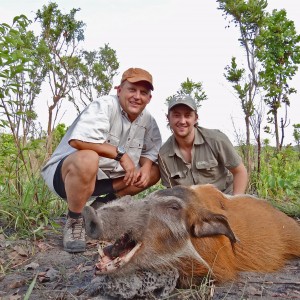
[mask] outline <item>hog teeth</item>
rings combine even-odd
[[[118,269],[130,261],[139,248],[143,245],[139,241],[133,249],[124,256],[122,257],[118,257],[106,263],[103,263],[102,260],[106,257],[101,247],[98,248],[98,252],[100,257],[99,261],[96,265],[96,267],[95,274],[110,273],[117,270]]]

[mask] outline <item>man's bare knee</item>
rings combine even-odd
[[[98,168],[99,158],[98,154],[94,151],[90,150],[80,150],[68,156],[64,162],[62,168],[62,174],[64,178],[68,173],[73,173],[77,175],[78,176],[89,177],[93,177],[96,175]]]

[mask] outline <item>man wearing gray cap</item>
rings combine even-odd
[[[96,209],[102,204],[125,195],[134,195],[155,184],[159,179],[159,169],[157,164],[158,152],[161,145],[161,136],[155,120],[145,108],[152,98],[153,83],[151,74],[141,68],[131,68],[124,72],[120,84],[117,88],[117,95],[109,95],[96,99],[87,106],[71,125],[50,159],[42,170],[42,175],[49,188],[59,196],[67,201],[68,207],[68,216],[64,231],[63,243],[65,251],[72,252],[83,252],[86,248],[84,222],[81,212],[92,195],[98,198],[90,205]]]
[[[197,125],[198,118],[197,107],[195,101],[190,95],[174,96],[169,102],[167,118],[173,134],[169,138],[160,149],[159,154],[159,165],[161,176],[162,184],[169,188],[178,185],[213,184],[221,191],[227,194],[244,194],[247,187],[248,179],[247,171],[240,157],[237,153],[227,136],[219,130],[203,128]]]

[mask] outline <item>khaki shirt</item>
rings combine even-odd
[[[145,157],[155,162],[157,162],[159,148],[161,147],[161,137],[159,129],[155,120],[146,109],[132,123],[128,118],[126,112],[122,110],[117,96],[105,96],[95,100],[88,105],[72,124],[51,157],[47,163],[42,169],[41,174],[49,187],[54,193],[53,183],[53,179],[56,168],[59,162],[65,157],[78,150],[69,145],[70,140],[74,139],[91,143],[108,143],[114,146],[123,146],[135,165],[138,166],[140,157]],[[126,174],[118,161],[100,156],[99,162],[98,179],[122,177]]]
[[[192,152],[192,161],[190,165],[186,163],[179,149],[173,134],[164,144],[159,151],[159,164],[161,175],[162,184],[167,188],[177,185],[214,184],[221,191],[228,194],[232,194],[233,190],[233,176],[228,170],[236,167],[241,163],[241,159],[234,148],[227,136],[219,130],[195,127],[195,137]]]

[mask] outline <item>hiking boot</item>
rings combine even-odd
[[[92,207],[96,210],[103,205],[113,200],[117,199],[117,197],[114,193],[110,193],[106,195],[101,197],[99,196],[89,205]]]
[[[74,253],[77,252],[84,252],[86,249],[85,232],[84,221],[83,217],[81,217],[77,219],[75,219],[68,217],[63,232],[63,243],[64,249],[65,251]]]

